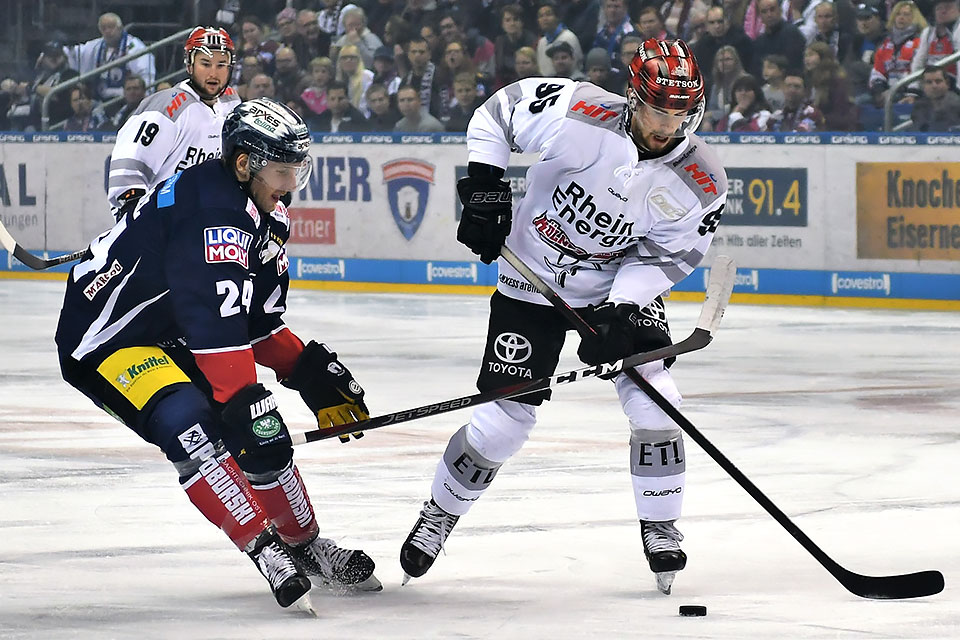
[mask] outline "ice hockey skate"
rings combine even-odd
[[[286,608],[307,594],[311,587],[310,579],[299,571],[291,556],[274,531],[268,531],[261,534],[255,542],[253,550],[248,553],[262,575],[266,578],[277,601],[280,606]]]
[[[432,498],[425,502],[419,518],[401,548],[400,563],[405,575],[402,584],[406,584],[411,577],[421,577],[429,570],[444,546],[446,539],[458,521],[460,517],[448,513],[438,506]]]
[[[670,595],[676,573],[684,568],[687,560],[686,554],[680,549],[679,542],[683,540],[683,535],[677,530],[672,521],[662,522],[640,521],[644,551],[651,570],[655,575],[658,589],[666,595]]]
[[[362,591],[382,591],[382,583],[374,576],[375,562],[361,550],[353,550],[341,548],[330,539],[317,536],[309,542],[300,545],[288,547],[295,562],[302,572],[310,576],[315,585],[339,592]]]

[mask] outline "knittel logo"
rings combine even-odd
[[[163,368],[171,366],[170,359],[166,356],[157,357],[152,356],[145,359],[140,363],[132,365],[116,376],[116,382],[121,385],[124,389],[128,389],[137,381],[139,376],[149,370],[156,368]]]
[[[430,185],[434,184],[435,166],[417,159],[404,158],[389,162],[383,165],[384,182],[387,186],[387,194],[394,220],[405,238],[410,241],[417,231],[423,219],[429,197]]]

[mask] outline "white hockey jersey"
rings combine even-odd
[[[704,257],[720,219],[727,192],[727,178],[717,156],[698,136],[690,135],[668,154],[654,159],[640,160],[637,148],[624,130],[626,99],[589,83],[557,78],[526,78],[499,90],[474,113],[467,131],[468,160],[506,168],[511,151],[539,152],[540,160],[527,171],[527,191],[515,208],[512,229],[506,244],[545,281],[558,283],[561,296],[571,307],[610,301],[644,306],[691,273]],[[498,290],[507,296],[539,304],[548,304],[505,260],[499,260]]]
[[[146,97],[118,132],[110,163],[108,182],[108,201],[113,208],[119,207],[118,197],[130,188],[141,188],[148,191],[154,186],[187,167],[221,155],[221,130],[225,118],[240,101],[235,91],[229,87],[212,107],[205,104],[186,80],[173,87]]]

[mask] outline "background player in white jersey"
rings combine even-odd
[[[266,98],[243,103],[228,116],[223,126],[224,156],[176,173],[127,212],[108,233],[97,238],[69,276],[56,337],[63,378],[144,439],[160,448],[179,474],[181,486],[197,509],[255,562],[281,606],[289,606],[311,589],[308,577],[337,589],[380,590],[373,561],[360,550],[343,549],[324,537],[294,459],[290,437],[272,393],[257,381],[256,363],[271,368],[283,385],[298,391],[323,428],[368,417],[363,390],[330,347],[313,341],[305,345],[283,322],[290,275],[284,245],[289,236],[289,221],[277,203],[284,194],[302,188],[310,174],[310,135],[301,118],[285,106]]]
[[[544,280],[557,282],[559,294],[597,330],[597,338],[582,341],[577,354],[588,364],[605,363],[671,343],[661,295],[694,270],[710,246],[726,197],[726,176],[716,156],[694,133],[704,111],[703,78],[685,42],[647,39],[632,60],[626,99],[588,83],[556,78],[527,78],[501,89],[476,111],[468,128],[468,176],[457,183],[463,210],[457,238],[488,263],[496,259],[504,242]],[[407,576],[420,577],[430,568],[456,522],[484,492],[504,462],[522,447],[536,421],[535,407],[550,397],[550,390],[476,407],[469,421],[450,440],[435,473],[430,498],[401,550],[401,565]],[[669,593],[674,576],[687,563],[674,522],[680,515],[685,478],[683,435],[673,422],[622,373],[614,381],[630,430],[630,468],[644,551],[661,591]],[[500,260],[498,289],[492,297],[486,348],[477,388],[487,390],[554,374],[569,323],[504,260]],[[510,186],[502,179],[511,151],[538,152],[541,159],[527,171],[527,191],[512,216]],[[682,397],[663,361],[640,366],[640,373],[675,405]]]
[[[191,33],[184,44],[184,62],[189,77],[175,86],[147,97],[119,131],[111,157],[108,181],[108,200],[118,220],[125,204],[135,202],[150,189],[179,171],[208,159],[221,157],[221,129],[225,118],[240,101],[235,91],[228,86],[235,60],[234,44],[226,31],[218,28],[197,26]]]

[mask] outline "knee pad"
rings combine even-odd
[[[287,428],[277,409],[277,404],[273,395],[260,384],[248,385],[236,394],[224,407],[221,416],[223,427],[222,440],[248,478],[273,476],[277,478],[284,468],[291,463],[293,455],[292,442]]]
[[[505,461],[519,450],[526,441],[536,422],[536,408],[527,404],[506,400],[482,404],[474,410],[465,432],[466,440],[477,453],[488,460],[501,463]]]
[[[616,377],[615,384],[623,410],[629,420],[631,427],[656,430],[675,430],[677,425],[664,412],[625,375]],[[675,407],[680,407],[682,397],[669,371],[663,368],[662,362],[647,363],[637,368],[641,375]]]
[[[170,388],[169,392],[152,401],[152,406],[148,406],[142,425],[143,437],[163,450],[168,459],[176,465],[192,459],[203,459],[215,454],[214,444],[220,440],[221,430],[221,422],[204,394],[192,384],[179,384]]]

